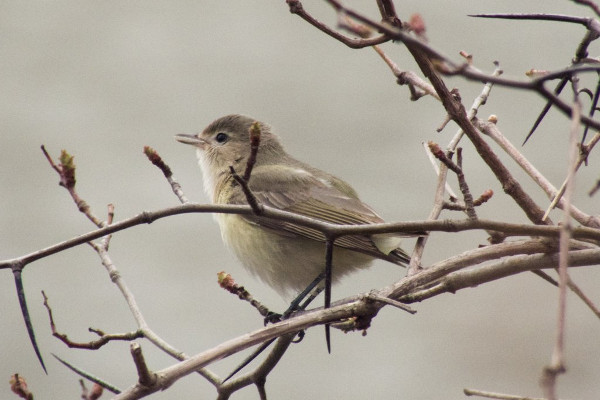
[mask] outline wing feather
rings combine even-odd
[[[322,172],[325,177],[317,177],[306,169],[295,167],[284,167],[279,166],[260,166],[253,171],[249,186],[259,202],[265,205],[335,224],[348,225],[379,223],[384,221],[370,207],[359,200],[353,192],[346,194],[341,191],[339,182],[329,181],[335,178]],[[403,235],[354,235],[341,237],[335,240],[335,245],[400,264],[408,262],[410,258],[400,249],[390,244]],[[323,234],[314,229],[297,225],[287,222],[249,215],[243,217],[250,221],[274,230],[281,234],[306,238],[324,242],[325,238]],[[246,204],[246,199],[241,190],[234,190],[230,202],[234,204]]]

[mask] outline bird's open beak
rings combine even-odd
[[[174,136],[176,140],[182,143],[192,145],[199,147],[203,147],[203,145],[207,143],[206,142],[198,137],[194,135],[184,134],[178,134]]]

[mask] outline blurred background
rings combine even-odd
[[[397,86],[393,75],[372,49],[350,50],[290,13],[284,1],[136,1],[66,2],[3,2],[0,6],[0,129],[0,204],[0,259],[19,256],[92,230],[93,226],[80,214],[40,151],[42,143],[55,158],[64,148],[76,157],[78,191],[98,216],[105,216],[108,202],[116,206],[116,220],[178,204],[163,176],[141,153],[145,144],[154,147],[169,165],[192,201],[207,202],[193,150],[172,140],[175,133],[195,133],[223,114],[242,113],[270,123],[294,156],[346,179],[387,221],[422,220],[430,213],[436,178],[421,144],[432,139],[445,147],[457,129],[453,123],[437,134],[446,113],[432,97],[410,102],[407,88]],[[463,399],[463,387],[541,397],[538,381],[543,367],[549,362],[555,337],[557,290],[532,274],[523,274],[414,305],[416,316],[387,307],[377,316],[366,336],[333,332],[332,355],[327,354],[322,328],[309,331],[303,342],[293,346],[267,381],[270,398],[363,398]],[[218,287],[215,273],[225,270],[271,308],[282,311],[287,304],[270,289],[247,274],[221,243],[218,227],[209,214],[175,216],[116,234],[109,253],[135,296],[150,326],[172,345],[191,356],[263,325],[255,311]],[[45,376],[34,355],[21,316],[10,271],[0,271],[0,292],[3,316],[0,331],[0,398],[14,398],[7,381],[16,372],[26,378],[37,398],[80,398],[79,378],[52,358],[51,352],[125,390],[137,379],[127,343],[111,343],[96,351],[72,350],[51,336],[40,290],[48,294],[58,328],[76,342],[95,339],[88,326],[112,333],[136,329],[125,303],[91,248],[84,245],[28,265],[23,276],[32,319],[49,374]],[[460,50],[473,54],[475,66],[490,72],[498,59],[507,77],[523,79],[527,69],[558,69],[568,65],[585,31],[582,26],[544,22],[503,21],[469,18],[467,14],[501,12],[538,12],[593,16],[589,11],[568,1],[395,1],[398,15],[406,20],[416,12],[424,18],[430,44],[458,62]],[[559,395],[564,398],[597,399],[600,322],[571,294],[568,300],[566,356],[568,372],[559,378]],[[519,146],[545,102],[532,93],[496,87],[479,117],[497,114],[501,131]],[[565,176],[568,118],[553,110],[522,152],[558,187]],[[493,188],[495,197],[478,211],[480,217],[519,223],[527,220],[508,198],[467,141],[463,141],[466,175],[474,196]],[[406,271],[380,261],[370,270],[351,276],[333,289],[335,299],[381,287],[402,277]],[[455,234],[432,234],[424,258],[425,265],[486,243],[484,231]],[[189,376],[152,399],[215,398],[214,388],[198,376]],[[576,204],[588,213],[598,213],[597,198],[589,199],[586,194],[598,177],[598,157],[593,155],[578,179]],[[571,272],[574,280],[597,302],[600,275],[593,267]],[[447,86],[458,88],[467,108],[482,89],[480,84],[452,77]],[[401,43],[382,46],[401,69],[417,69]],[[504,155],[500,155],[543,208],[549,203],[545,195]],[[156,371],[175,361],[140,340],[149,366]],[[337,16],[320,1],[306,1],[303,6],[320,20],[334,26]],[[348,5],[377,19],[375,1],[346,1]],[[224,376],[242,359],[237,355],[209,367]],[[258,399],[254,387],[234,394],[236,399]],[[443,218],[463,218],[462,214],[444,212]],[[408,239],[403,246],[410,252],[413,242]]]

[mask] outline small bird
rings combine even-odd
[[[284,149],[278,137],[268,125],[243,115],[228,115],[214,121],[198,135],[179,134],[175,137],[177,141],[195,146],[203,177],[204,189],[214,204],[247,204],[246,196],[238,182],[233,177],[230,166],[243,175],[251,152],[249,130],[253,123],[258,122],[260,129],[260,141],[255,163],[247,186],[261,204],[330,223],[347,225],[380,223],[384,222],[373,209],[361,201],[353,188],[341,179],[293,158]],[[325,268],[325,238],[318,231],[291,223],[253,215],[216,214],[223,240],[250,273],[258,277],[284,297],[297,294],[306,288]],[[356,270],[367,267],[377,258],[403,265],[409,262],[409,257],[399,246],[400,238],[417,234],[375,234],[346,236],[336,239],[333,252],[332,277],[334,283],[343,276]]]

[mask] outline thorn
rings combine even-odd
[[[17,293],[18,298],[24,320],[29,337],[35,353],[45,373],[48,374],[38,345],[36,339],[34,330],[32,325],[31,320],[26,301],[21,275],[22,268],[14,268],[13,271]]]

